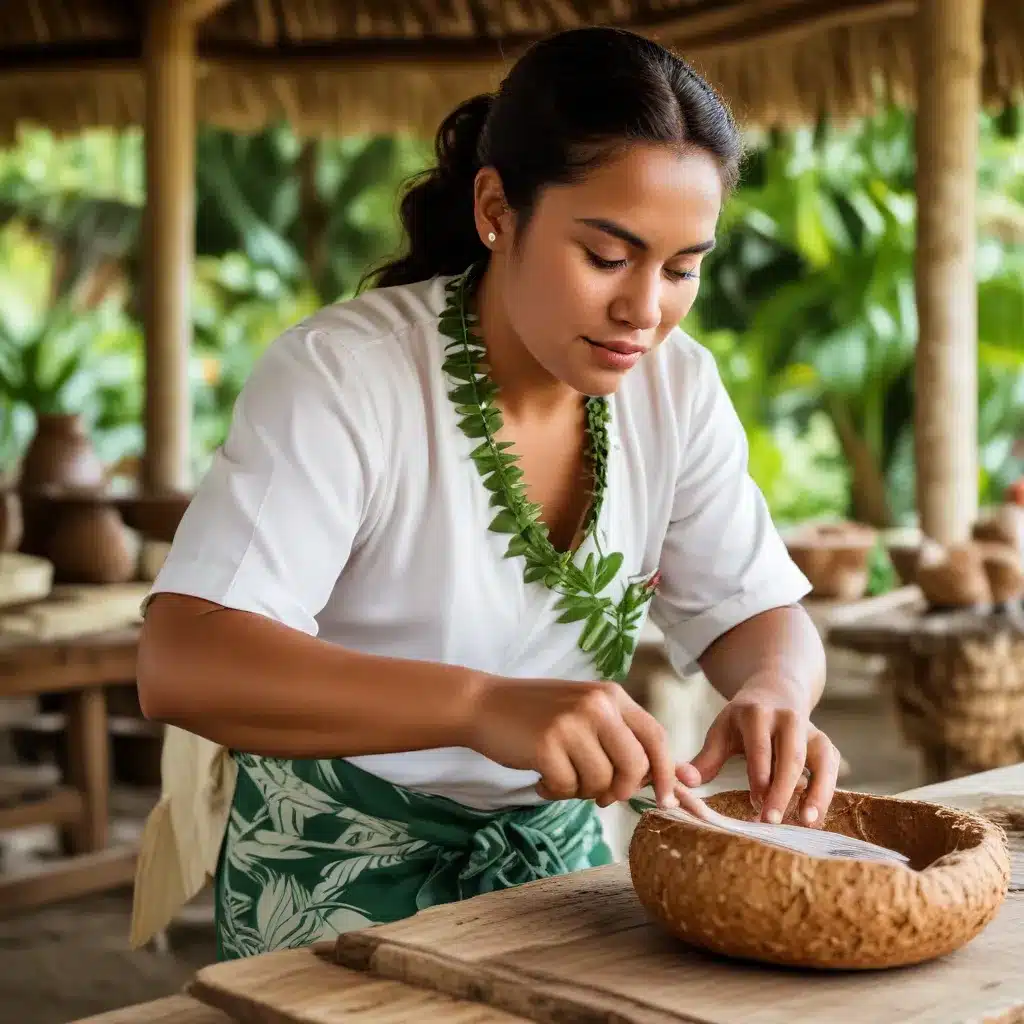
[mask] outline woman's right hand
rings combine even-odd
[[[547,799],[594,799],[601,807],[629,798],[650,781],[660,806],[679,807],[677,768],[671,757],[664,728],[616,683],[489,677],[483,682],[474,706],[467,745],[504,766],[540,772],[539,793]]]

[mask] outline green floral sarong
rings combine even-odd
[[[286,760],[235,753],[239,774],[216,879],[217,959],[226,960],[302,946],[351,930],[407,918],[423,908],[613,861],[592,801],[561,801],[497,812],[477,811],[450,800],[402,789],[343,760]]]

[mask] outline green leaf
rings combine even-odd
[[[525,554],[529,547],[529,542],[520,533],[511,538],[507,550],[505,557],[514,557]]]
[[[580,636],[578,644],[582,650],[589,653],[597,647],[611,627],[607,621],[601,609],[592,613],[588,618]]]
[[[525,502],[522,511],[522,515],[525,522],[534,523],[539,519],[543,510],[539,504]]]
[[[596,584],[595,588],[598,593],[604,590],[612,581],[620,569],[624,561],[624,557],[622,553],[615,552],[608,555],[601,559],[601,562],[597,572]]]
[[[536,565],[528,568],[524,573],[524,581],[527,583],[532,583],[543,579],[549,571],[547,565]]]
[[[455,403],[460,405],[465,404],[472,404],[474,408],[478,408],[477,399],[477,385],[474,383],[468,383],[458,386],[448,393],[448,397]]]
[[[488,426],[483,417],[478,414],[472,416],[468,416],[459,424],[460,428],[467,437],[473,439],[486,436],[489,432]]]
[[[589,618],[593,613],[590,604],[584,601],[578,601],[574,603],[556,619],[556,622],[564,624],[580,621]]]
[[[596,579],[596,553],[590,552],[581,571],[587,580],[589,586],[593,587]]]
[[[603,677],[611,679],[623,679],[626,673],[625,659],[620,636],[614,635],[609,638],[600,651],[597,658],[597,666]]]
[[[438,324],[438,328],[441,333],[460,342],[463,341],[464,328],[462,320],[460,316],[446,309],[440,316]]]
[[[503,509],[492,521],[489,527],[490,531],[502,533],[520,533],[520,527],[514,514],[507,509]]]
[[[463,381],[469,382],[475,379],[477,371],[475,364],[468,360],[453,360],[445,361],[443,368],[449,375]]]

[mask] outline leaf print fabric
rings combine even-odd
[[[612,861],[592,802],[562,801],[498,812],[475,811],[445,798],[406,791],[343,760],[287,760],[235,753],[239,769],[232,810],[220,858],[216,884],[217,954],[219,961],[307,945],[347,931],[402,919],[429,907]]]

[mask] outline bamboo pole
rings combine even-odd
[[[194,252],[196,28],[173,0],[154,0],[149,5],[144,49],[146,169],[144,299],[146,374],[144,487],[149,490],[185,490],[191,485],[189,467],[191,404],[189,382],[191,279]]]
[[[977,410],[977,319],[975,274],[976,218],[975,202],[982,54],[982,0],[921,0],[918,15],[916,144],[918,219],[915,279],[919,324],[919,336],[915,375],[915,438],[917,503],[922,531],[944,545],[967,540],[978,509]]]

